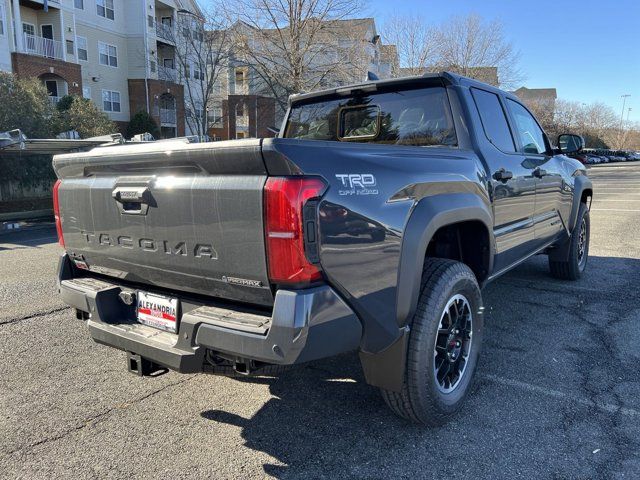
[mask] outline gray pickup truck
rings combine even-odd
[[[58,238],[65,251],[59,261],[59,287],[62,298],[86,324],[94,341],[126,351],[128,370],[143,376],[164,369],[187,372],[269,373],[284,367],[357,350],[367,383],[379,387],[388,406],[400,416],[427,425],[440,424],[460,408],[472,384],[484,332],[481,287],[533,255],[547,254],[552,276],[570,280],[579,278],[586,267],[589,244],[589,206],[593,191],[584,166],[567,156],[582,149],[581,137],[561,134],[555,148],[528,109],[514,96],[480,82],[448,73],[380,81],[293,96],[278,138],[195,144],[164,142],[96,148],[86,153],[57,155],[53,162],[58,181],[53,189]]]

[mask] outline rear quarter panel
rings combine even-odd
[[[396,307],[398,279],[405,227],[418,202],[428,197],[458,193],[476,194],[490,210],[485,175],[481,163],[472,151],[449,148],[439,148],[278,139],[263,142],[263,149],[270,174],[297,173],[322,176],[329,185],[319,208],[320,261],[326,276],[357,312],[365,325],[362,347],[368,351],[376,351],[390,344],[398,335]]]

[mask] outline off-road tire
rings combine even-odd
[[[465,264],[447,259],[427,258],[423,268],[420,297],[416,311],[411,322],[404,380],[400,393],[382,389],[382,397],[394,413],[408,420],[429,426],[440,426],[461,408],[466,397],[472,386],[475,371],[479,357],[483,327],[481,292],[474,274]],[[443,312],[449,301],[457,295],[463,295],[468,301],[472,317],[472,339],[467,360],[468,364],[455,388],[449,393],[440,392],[434,368],[435,358],[434,349]]]
[[[549,266],[552,276],[559,279],[568,280],[578,280],[586,268],[588,259],[590,228],[590,220],[588,207],[585,203],[581,203],[579,208],[575,226],[570,238],[569,239],[569,253],[567,261],[553,261],[549,256]],[[584,225],[586,238],[583,240],[586,242],[582,247],[584,249],[581,256],[581,239],[583,225]]]

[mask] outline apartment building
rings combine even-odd
[[[124,130],[132,115],[142,110],[150,113],[161,128],[163,138],[189,134],[185,122],[186,108],[197,109],[198,98],[185,98],[184,77],[176,69],[180,35],[176,30],[180,18],[194,18],[180,25],[192,25],[196,36],[202,14],[194,0],[0,0],[0,70],[12,72],[20,77],[37,77],[45,84],[54,103],[67,94],[81,95],[90,99]]]
[[[209,136],[214,139],[226,139],[273,136],[275,129],[279,128],[284,112],[279,106],[269,88],[265,88],[264,82],[248,60],[231,44],[226,70],[220,74],[215,85],[208,114],[209,122]],[[337,20],[328,21],[326,26],[331,32],[330,40],[319,42],[325,53],[317,57],[316,61],[320,64],[329,63],[324,56],[333,55],[354,57],[345,60],[346,67],[336,78],[327,78],[321,86],[328,87],[365,81],[369,71],[380,78],[391,78],[398,73],[398,50],[392,45],[383,45],[373,18]],[[269,30],[258,31],[254,28],[240,21],[232,26],[227,38],[233,43],[233,38],[275,34]],[[338,49],[332,42],[342,42]]]
[[[540,104],[552,112],[555,110],[555,105],[557,98],[557,92],[555,88],[528,88],[524,86],[512,92],[514,94],[519,97],[522,101],[535,104]]]

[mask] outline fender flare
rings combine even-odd
[[[574,184],[573,202],[570,216],[568,225],[569,233],[572,233],[575,226],[583,192],[586,190],[591,190],[593,193],[593,186],[591,180],[585,175],[579,175],[575,177]]]
[[[403,235],[396,293],[396,318],[399,334],[397,340],[380,352],[369,352],[360,350],[359,355],[367,384],[398,392],[402,387],[406,364],[409,333],[408,321],[413,315],[417,307],[424,261],[427,248],[434,234],[442,227],[466,221],[481,221],[485,226],[490,235],[489,273],[492,269],[494,244],[493,235],[493,218],[489,205],[478,195],[470,193],[454,193],[437,195],[423,198],[414,207],[407,222]]]
[[[484,225],[489,233],[489,239],[490,247],[488,272],[492,271],[494,250],[493,225],[493,217],[489,206],[480,196],[470,193],[455,193],[438,195],[424,198],[415,206],[407,223],[403,237],[399,271],[398,275],[396,301],[396,317],[399,328],[405,326],[413,315],[417,306],[425,255],[429,244],[435,233],[442,227],[467,221],[479,221]]]
[[[554,248],[549,251],[549,260],[557,262],[566,262],[569,257],[571,245],[571,236],[575,227],[583,193],[586,190],[591,190],[593,193],[593,186],[591,180],[585,175],[579,175],[575,177],[574,183],[573,198],[571,211],[567,227],[568,234],[565,239]]]

